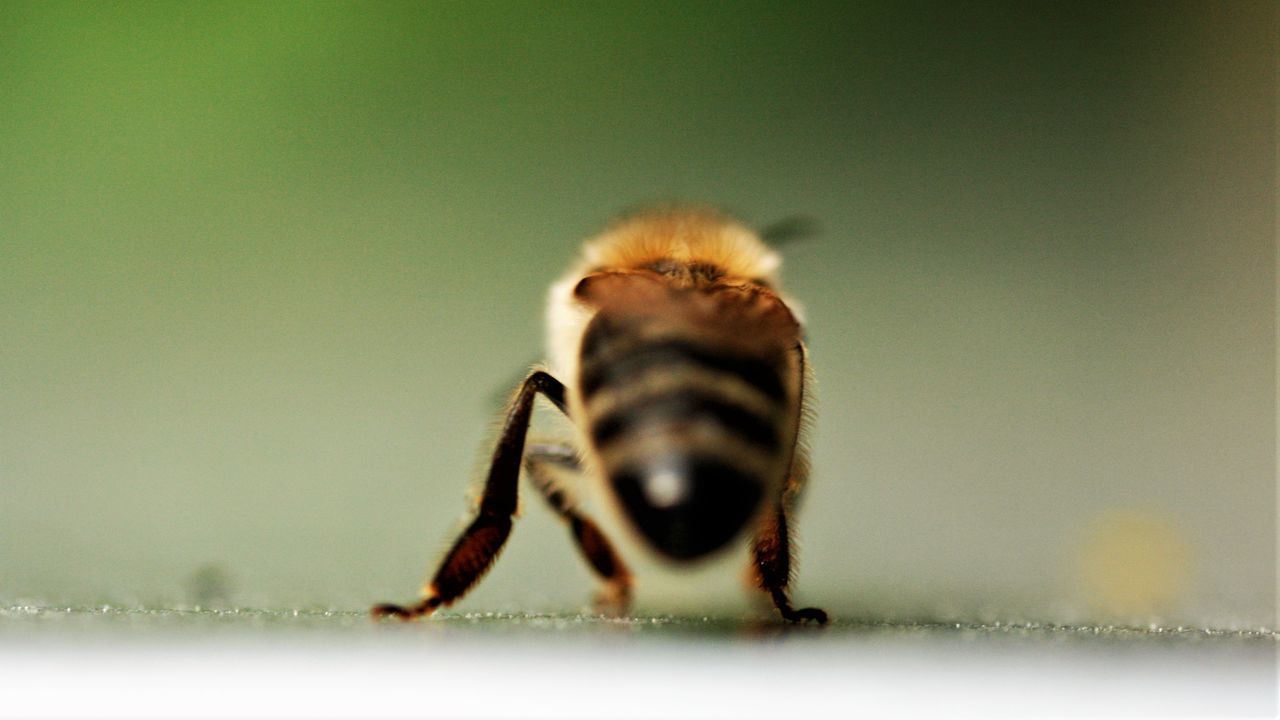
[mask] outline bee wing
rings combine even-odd
[[[821,231],[821,226],[815,219],[805,216],[797,215],[783,218],[760,229],[758,233],[761,239],[773,249],[818,235]]]

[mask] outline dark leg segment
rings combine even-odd
[[[423,600],[409,607],[390,604],[377,605],[371,611],[374,617],[391,617],[408,620],[429,614],[442,605],[448,606],[465,594],[491,566],[509,535],[517,503],[517,485],[526,436],[536,394],[541,393],[561,410],[565,411],[565,387],[547,372],[535,371],[526,378],[509,410],[494,454],[483,490],[477,516],[457,540],[442,561],[435,575],[423,591]]]
[[[629,606],[632,582],[631,573],[604,534],[592,520],[577,511],[571,498],[555,481],[548,468],[553,465],[576,471],[580,469],[572,449],[561,446],[533,446],[526,455],[525,464],[530,479],[558,515],[567,522],[578,546],[588,563],[606,585],[596,601],[599,609],[618,614],[625,613]]]
[[[759,588],[769,594],[775,606],[786,621],[793,622],[813,621],[824,625],[827,621],[826,611],[816,608],[793,609],[787,593],[791,570],[789,540],[785,510],[780,504],[773,512],[768,514],[759,529],[753,545],[754,567]]]

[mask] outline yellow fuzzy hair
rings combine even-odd
[[[683,263],[704,263],[721,269],[728,278],[776,280],[775,274],[780,264],[780,257],[767,247],[754,232],[741,224],[715,211],[699,208],[678,208],[647,211],[621,219],[598,236],[588,241],[583,250],[583,264],[590,270],[608,269],[613,270],[639,268],[660,260],[670,260]]]

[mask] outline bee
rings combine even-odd
[[[794,608],[788,595],[792,569],[790,529],[794,507],[808,475],[809,464],[802,436],[811,383],[800,319],[776,282],[781,258],[755,233],[735,220],[708,209],[664,209],[627,216],[584,244],[580,259],[550,290],[547,315],[549,367],[529,373],[510,402],[474,518],[449,549],[415,605],[375,605],[373,617],[412,620],[459,601],[492,565],[511,532],[521,468],[567,526],[586,561],[603,582],[603,596],[624,612],[631,597],[632,573],[598,524],[585,514],[557,479],[556,469],[578,470],[600,483],[631,531],[658,557],[683,566],[713,555],[743,536],[750,536],[750,578],[786,621],[826,623],[826,613],[818,608]],[[567,416],[576,430],[576,446],[525,445],[535,399],[539,394]]]

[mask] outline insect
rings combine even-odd
[[[670,209],[627,216],[585,244],[580,260],[550,290],[548,308],[549,368],[531,371],[511,400],[474,517],[443,558],[416,605],[375,605],[372,615],[410,620],[458,601],[489,569],[511,532],[521,469],[569,527],[581,553],[604,584],[603,596],[625,611],[634,582],[630,570],[596,522],[585,515],[557,478],[556,470],[577,470],[603,484],[605,493],[645,547],[674,564],[688,564],[712,555],[744,536],[750,537],[750,577],[786,621],[826,623],[826,613],[818,608],[793,608],[788,591],[792,570],[789,530],[793,508],[808,475],[807,451],[801,437],[810,381],[800,321],[776,285],[780,257],[753,232],[732,219],[708,210]],[[528,445],[525,438],[538,394],[568,416],[577,434],[576,446]]]

